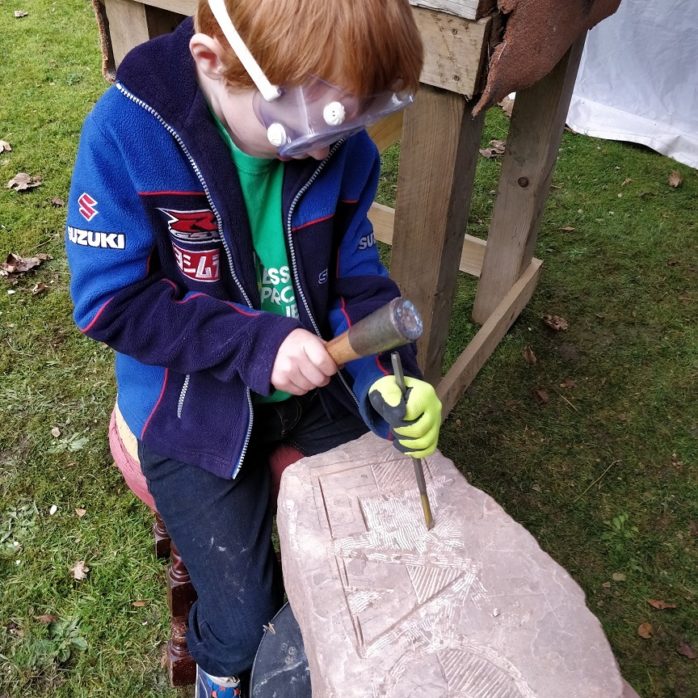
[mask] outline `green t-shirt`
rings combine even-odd
[[[238,173],[249,220],[255,254],[257,281],[262,310],[289,317],[299,317],[285,242],[285,234],[282,216],[282,192],[284,163],[276,159],[257,158],[244,152],[236,145],[219,119],[214,115],[218,127],[230,151]],[[277,390],[267,397],[256,395],[256,402],[276,402],[289,398],[289,393]]]

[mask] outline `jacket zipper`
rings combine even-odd
[[[253,307],[249,298],[235,272],[232,255],[223,231],[222,221],[211,196],[210,191],[196,161],[189,152],[178,132],[174,130],[154,108],[134,95],[121,83],[117,82],[116,87],[123,95],[152,115],[167,131],[175,140],[183,151],[203,189],[209,204],[216,218],[218,228],[226,255],[231,275],[243,298],[249,307]],[[253,424],[253,406],[250,387],[246,387],[246,395],[248,403],[249,420],[244,443],[237,463],[232,472],[231,479],[235,478],[239,472],[250,442]],[[180,419],[190,381],[190,374],[187,374],[178,400],[177,415]]]
[[[319,327],[311,311],[310,306],[302,287],[298,270],[292,232],[292,219],[294,211],[300,200],[317,179],[334,153],[344,144],[345,140],[343,139],[334,144],[327,156],[319,165],[306,183],[297,193],[292,201],[287,215],[286,224],[286,232],[292,267],[296,291],[300,297],[307,314],[310,319],[315,333],[318,337],[322,338]],[[359,409],[359,403],[357,399],[340,370],[337,374],[346,390],[351,397]]]

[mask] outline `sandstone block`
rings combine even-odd
[[[531,534],[509,517],[491,497],[469,485],[450,460],[438,453],[425,460],[425,475],[436,526],[429,532],[425,526],[411,461],[386,442],[370,434],[325,454],[300,460],[284,472],[279,499],[278,520],[286,592],[301,629],[311,672],[314,698],[396,698],[415,694],[432,698],[617,698],[634,695],[624,684],[600,623],[586,606],[583,592],[566,571],[541,549]]]

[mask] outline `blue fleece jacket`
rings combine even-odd
[[[155,452],[194,464],[223,477],[235,477],[243,463],[253,424],[252,392],[267,396],[271,391],[270,376],[277,349],[291,331],[301,326],[328,340],[400,293],[380,263],[367,213],[375,194],[380,164],[376,148],[365,132],[334,145],[326,161],[292,161],[285,165],[282,213],[300,316],[296,320],[260,311],[250,229],[237,173],[196,80],[195,67],[187,46],[194,27],[188,18],[174,32],[141,45],[129,53],[118,70],[117,81],[102,97],[84,123],[70,192],[66,238],[75,321],[83,333],[115,349],[119,408],[132,431]],[[390,369],[387,354],[353,361],[322,390],[327,398],[359,412],[371,429],[387,437],[388,427],[371,408],[366,395],[371,383]],[[407,373],[419,375],[413,346],[400,350]]]

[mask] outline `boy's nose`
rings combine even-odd
[[[329,155],[330,146],[325,146],[327,147],[319,148],[315,149],[308,152],[308,156],[319,161],[323,160]]]

